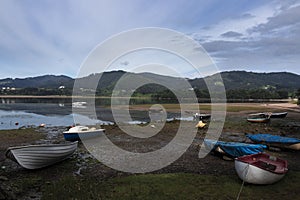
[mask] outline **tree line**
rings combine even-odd
[[[242,99],[240,100],[247,99],[286,99],[290,97],[293,98],[300,98],[300,88],[296,91],[292,92],[284,89],[280,90],[276,89],[237,89],[227,90],[226,95],[227,99]],[[24,88],[12,90],[0,90],[0,95],[34,95],[38,96],[55,95],[62,95],[71,96],[73,91],[72,88],[57,89],[43,88],[35,88],[31,87],[29,88]],[[146,96],[151,97],[157,99],[176,99],[176,95],[170,90],[166,88],[152,87],[145,88],[139,89],[132,94],[136,97],[142,96]],[[184,97],[188,98],[193,91],[197,97],[201,99],[210,99],[210,92],[206,89],[195,89],[192,91],[177,91],[177,96]],[[112,88],[106,88],[102,89],[96,89],[96,96],[111,96],[112,92]]]

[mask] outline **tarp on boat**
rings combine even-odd
[[[219,147],[227,154],[232,157],[239,157],[241,156],[254,154],[262,152],[267,148],[267,146],[262,144],[251,144],[235,142],[227,142],[205,139],[204,142],[205,146],[210,149],[214,150],[218,147]]]
[[[259,143],[263,142],[268,143],[276,143],[289,144],[293,144],[300,143],[300,139],[294,138],[284,137],[275,135],[267,134],[249,134],[245,136],[249,137],[248,138],[255,142],[259,142]]]

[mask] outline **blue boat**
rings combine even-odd
[[[249,134],[245,136],[247,137],[252,141],[256,143],[258,143],[267,144],[267,145],[276,147],[293,149],[296,150],[300,150],[300,139],[295,138],[285,137],[275,135],[267,134]]]
[[[77,126],[73,127],[67,131],[63,132],[63,133],[65,140],[70,141],[77,141],[81,140],[88,139],[101,136],[105,131],[105,129],[101,129],[91,128],[83,126]]]
[[[234,158],[246,155],[249,155],[259,153],[264,151],[267,147],[266,145],[260,144],[251,144],[236,142],[227,142],[205,139],[204,142],[205,147],[208,149],[212,149],[212,150],[228,156]]]

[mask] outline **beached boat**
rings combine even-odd
[[[32,145],[12,147],[8,148],[6,152],[6,157],[16,162],[26,169],[37,169],[45,167],[54,164],[63,160],[67,158],[73,154],[77,148],[77,146],[78,142],[72,142],[74,143],[58,144],[50,144]]]
[[[204,142],[206,149],[211,149],[216,152],[220,153],[229,157],[234,158],[239,157],[245,155],[255,154],[261,152],[263,152],[267,147],[266,145],[258,144],[251,144],[236,142],[227,142],[205,139]]]
[[[86,108],[87,102],[73,102],[72,105],[72,107],[77,108]]]
[[[98,137],[104,133],[105,131],[105,129],[97,129],[93,127],[91,128],[84,126],[76,126],[71,128],[67,131],[63,132],[63,133],[65,140],[70,141],[77,141],[81,139],[87,139],[91,138]]]
[[[205,114],[195,113],[193,116],[194,120],[206,120],[211,118],[211,114]]]
[[[273,118],[285,118],[286,117],[288,113],[286,112],[282,112],[278,113],[272,113],[270,117]]]
[[[247,137],[252,141],[256,143],[266,144],[266,145],[275,147],[292,149],[295,150],[300,150],[300,139],[295,138],[285,137],[275,135],[267,134],[249,134],[245,136]]]
[[[266,123],[270,121],[270,119],[271,113],[258,113],[254,114],[250,114],[247,118],[248,123],[249,122],[256,123]]]
[[[238,175],[242,180],[248,183],[257,184],[271,184],[276,182],[283,178],[285,174],[286,174],[288,170],[287,165],[287,161],[264,153],[259,153],[257,154],[249,155],[236,158],[235,161],[235,168]]]

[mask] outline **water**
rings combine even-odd
[[[47,126],[69,126],[74,124],[74,115],[83,124],[89,125],[98,124],[110,124],[115,121],[110,108],[110,99],[106,98],[102,99],[96,99],[96,113],[97,117],[92,116],[89,111],[85,109],[85,105],[80,106],[72,109],[72,99],[68,98],[53,98],[49,99],[43,98],[22,98],[10,99],[2,98],[0,101],[0,130],[11,129],[16,129],[21,127],[36,126],[43,124]],[[126,123],[135,124],[144,123],[150,121],[149,114],[147,111],[130,110],[130,113],[132,118],[132,122],[128,122]],[[155,104],[159,102],[149,99],[137,99],[130,101],[130,104]],[[167,119],[177,118],[181,117],[176,113],[167,113]],[[78,99],[78,102],[85,102],[90,103],[85,99]],[[120,99],[119,104],[124,106],[122,99]]]

